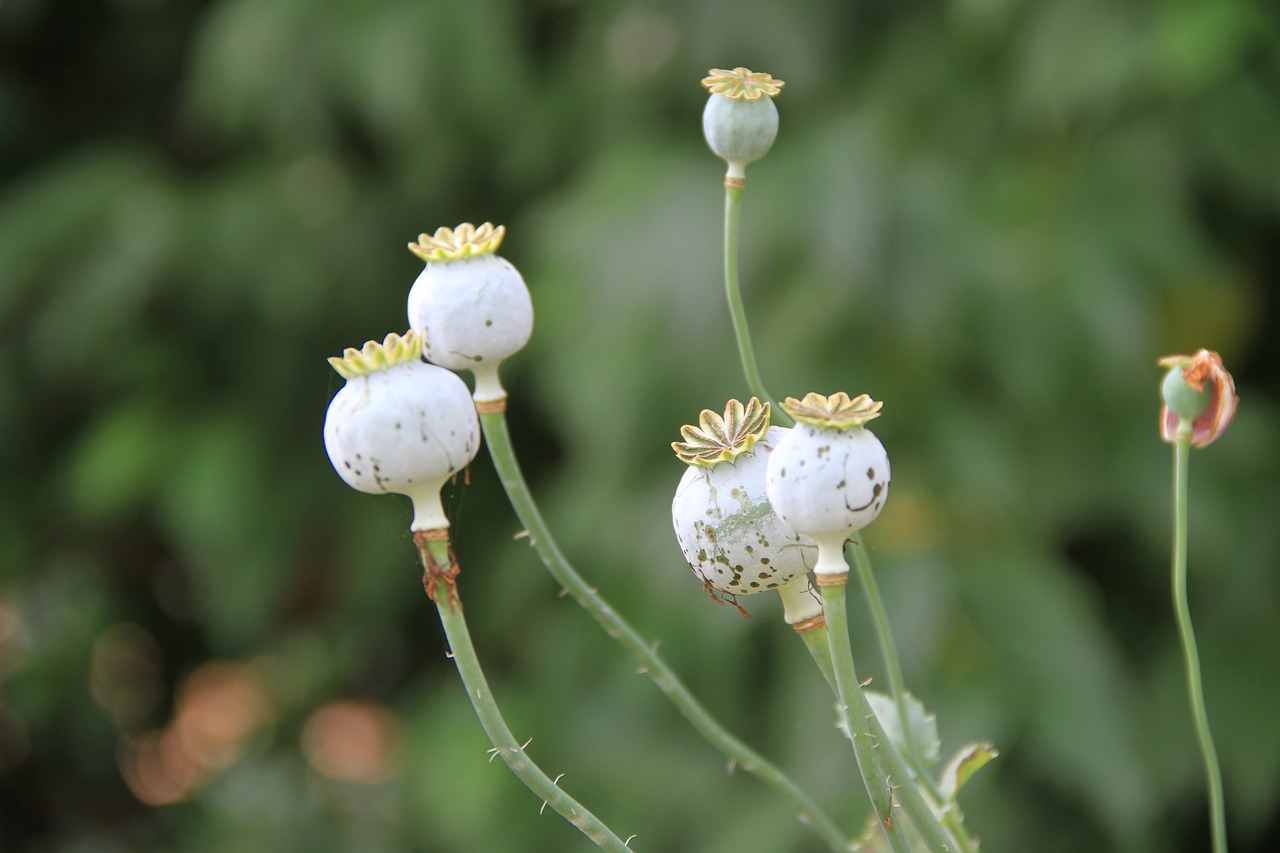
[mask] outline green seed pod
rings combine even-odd
[[[342,357],[328,360],[347,381],[329,404],[323,430],[326,451],[337,473],[351,487],[369,494],[394,493],[410,496],[415,509],[412,531],[445,529],[449,526],[438,495],[444,484],[472,461],[480,445],[479,422],[469,388],[454,372],[421,361],[422,336],[411,331],[403,336],[389,334],[382,344],[370,340],[360,351],[349,347]]]
[[[779,119],[773,98],[785,83],[764,73],[757,73],[740,67],[732,70],[712,69],[702,83],[711,93],[703,114],[704,135],[711,150],[728,164],[726,183],[745,183],[745,166],[767,155],[777,135]]]
[[[1238,404],[1233,378],[1226,370],[1220,357],[1216,352],[1201,349],[1194,356],[1176,355],[1163,358],[1157,363],[1169,369],[1162,383],[1162,395],[1164,402],[1160,417],[1161,437],[1167,442],[1176,443],[1180,426],[1184,421],[1190,423],[1191,431],[1187,438],[1192,447],[1203,447],[1216,440],[1233,420]]]

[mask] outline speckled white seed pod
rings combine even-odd
[[[323,432],[326,449],[337,474],[351,487],[370,494],[395,493],[410,496],[415,510],[412,531],[446,529],[449,525],[440,501],[440,488],[474,459],[480,444],[479,422],[468,387],[455,373],[421,361],[422,336],[411,332],[402,337],[391,333],[382,344],[370,340],[362,350],[348,349],[341,358],[330,358],[330,363],[347,380],[328,406]]]
[[[519,270],[495,253],[506,231],[487,222],[477,228],[466,222],[455,229],[441,228],[434,235],[422,234],[409,248],[427,263],[408,295],[408,317],[411,328],[425,335],[424,355],[430,362],[454,370],[471,370],[476,378],[475,398],[478,403],[501,400],[507,396],[498,378],[499,363],[524,347],[530,338],[533,326],[532,300]]]
[[[870,524],[882,510],[888,495],[891,471],[886,451],[878,439],[861,424],[877,416],[882,404],[864,395],[851,400],[842,392],[829,398],[810,393],[802,402],[789,397],[781,406],[798,421],[797,426],[778,443],[767,465],[766,492],[778,516],[795,530],[813,538],[820,552],[815,571],[818,575],[848,572],[842,545],[851,533]]]
[[[685,426],[681,431],[686,441],[673,443],[678,456],[689,465],[678,486],[672,505],[673,525],[682,551],[694,572],[713,595],[729,599],[778,588],[809,570],[816,558],[815,543],[786,526],[773,511],[765,494],[765,472],[768,458],[787,429],[768,426],[768,406],[753,398],[745,408],[736,400],[729,402],[723,418],[708,409],[701,412],[700,427]]]

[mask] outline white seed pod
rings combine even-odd
[[[766,493],[779,518],[799,532],[813,538],[820,550],[815,572],[821,574],[846,572],[848,568],[843,556],[843,544],[850,534],[870,524],[880,514],[888,495],[891,473],[887,453],[878,439],[861,424],[878,415],[881,404],[863,395],[851,401],[843,392],[829,398],[810,393],[802,402],[789,397],[781,406],[798,421],[797,426],[779,442],[769,459],[766,476]]]
[[[773,100],[785,83],[766,74],[740,67],[733,69],[712,69],[702,83],[711,93],[703,114],[704,135],[711,150],[728,164],[727,178],[744,182],[746,165],[761,158],[770,150],[776,137],[779,123],[778,112]]]
[[[533,306],[526,284],[515,266],[495,254],[506,230],[486,222],[478,228],[466,222],[455,229],[440,228],[433,235],[423,234],[408,247],[426,263],[407,296],[410,328],[425,335],[424,356],[433,363],[454,370],[471,370],[476,376],[475,400],[479,402],[502,400],[507,396],[498,378],[499,363],[526,346],[533,329]]]
[[[688,425],[681,430],[686,441],[672,444],[682,460],[689,464],[677,488],[672,507],[673,525],[682,551],[694,572],[715,597],[729,599],[777,588],[808,571],[818,556],[813,541],[796,533],[776,516],[765,494],[765,472],[768,458],[787,429],[768,426],[768,406],[753,398],[745,409],[736,399],[728,404],[724,418],[709,410],[703,410],[700,429]]]
[[[475,457],[480,444],[480,429],[475,407],[466,384],[454,373],[421,360],[422,338],[412,331],[402,337],[391,333],[382,344],[370,340],[362,350],[348,349],[343,356],[329,361],[347,381],[328,406],[323,432],[326,449],[336,471],[349,486],[369,494],[392,493],[410,496],[415,510],[412,531],[443,529],[449,526],[440,501],[440,490],[446,481],[464,469]]]

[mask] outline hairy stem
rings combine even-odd
[[[504,411],[481,411],[481,421],[489,451],[512,506],[528,533],[532,544],[553,578],[616,640],[630,653],[643,670],[703,737],[740,767],[753,774],[791,806],[801,821],[812,827],[832,851],[848,851],[848,841],[836,825],[804,791],[780,769],[727,731],[694,696],[655,649],[654,644],[647,641],[582,578],[566,559],[541,515],[525,480],[512,446]]]
[[[880,724],[858,681],[852,658],[847,617],[846,590],[847,575],[819,577],[840,701],[844,710],[860,771],[874,810],[879,817],[895,850],[900,849],[895,839],[902,822],[896,819],[895,807],[898,803],[932,853],[954,853],[958,847],[939,822],[927,800],[913,781],[910,770]]]
[[[888,614],[878,588],[865,546],[861,541],[854,541],[845,547],[852,555],[872,617],[881,650],[891,696],[895,704],[903,737],[907,760],[934,803],[944,805],[941,791],[928,769],[927,762],[910,721],[905,683],[896,646],[889,623]],[[950,831],[960,853],[972,853],[973,848],[956,809],[946,808],[941,821]]]
[[[431,539],[420,549],[429,592],[436,606],[454,661],[471,703],[484,730],[493,746],[493,750],[522,782],[556,812],[578,829],[599,847],[612,853],[630,853],[627,845],[594,815],[563,790],[532,761],[512,733],[494,700],[473,646],[453,576],[439,582],[439,568],[455,569],[446,539]],[[436,589],[437,582],[448,590]]]

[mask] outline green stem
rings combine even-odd
[[[790,421],[786,413],[780,410],[766,390],[757,365],[740,288],[738,266],[741,201],[744,187],[726,184],[724,261],[725,269],[726,293],[731,317],[744,374],[751,392],[761,400],[769,403],[775,421],[787,425]]]
[[[575,571],[559,548],[533,499],[514,452],[504,411],[483,411],[481,420],[487,446],[511,504],[528,533],[532,544],[553,577],[603,628],[629,652],[647,674],[702,736],[740,767],[754,775],[786,801],[795,811],[801,822],[812,827],[831,850],[841,852],[849,850],[849,842],[836,825],[804,791],[780,769],[728,732],[692,694],[656,650]]]
[[[851,551],[877,634],[891,695],[898,713],[907,759],[932,800],[943,807],[942,822],[950,832],[960,853],[973,853],[973,848],[959,813],[945,802],[940,789],[932,776],[910,720],[905,683],[896,646],[889,623],[888,614],[878,588],[865,546],[859,539],[846,546],[847,551]]]
[[[829,632],[825,623],[799,633],[801,637],[822,674],[834,693],[838,696],[838,690],[828,637]]]
[[[869,607],[881,650],[890,693],[898,712],[907,758],[936,801],[941,801],[940,791],[927,771],[927,766],[914,729],[911,724],[906,700],[907,692],[896,645],[889,624],[887,612],[871,567],[865,546],[859,541],[852,541],[845,549],[852,552],[853,560]]]
[[[461,604],[451,578],[432,596],[448,641],[451,654],[475,712],[494,749],[515,775],[549,806],[601,848],[616,853],[630,853],[628,846],[602,822],[564,791],[533,762],[511,732],[492,696],[472,643]],[[422,552],[424,568],[430,573],[437,567],[451,567],[451,562],[447,540],[428,541],[428,548]]]
[[[914,782],[910,771],[880,723],[864,694],[853,665],[847,618],[846,584],[831,578],[821,588],[840,700],[844,708],[861,774],[874,808],[888,830],[883,818],[892,814],[891,790],[922,838],[928,850],[938,853],[952,853],[959,848],[938,821],[931,806]],[[894,820],[887,834],[892,844],[901,821]]]
[[[894,851],[911,853],[902,820],[896,820],[893,793],[897,790],[891,774],[886,774],[877,755],[877,746],[883,747],[888,740],[876,739],[869,722],[875,718],[867,703],[867,711],[862,706],[866,701],[855,671],[848,636],[845,576],[838,576],[840,583],[820,584],[828,630],[828,641],[834,668],[841,713],[852,743],[859,770],[874,811]]]
[[[1187,680],[1187,686],[1193,719],[1206,773],[1214,853],[1227,853],[1223,785],[1220,768],[1208,721],[1196,641],[1192,625],[1187,592],[1187,539],[1188,517],[1187,509],[1189,454],[1192,426],[1190,421],[1182,420],[1175,437],[1174,448],[1174,501],[1172,577],[1174,607],[1180,635]]]

